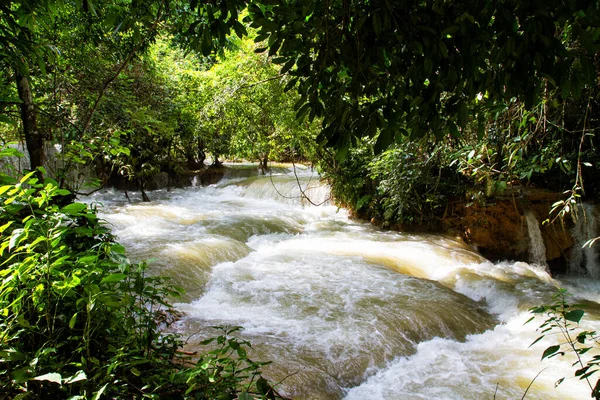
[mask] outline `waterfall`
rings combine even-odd
[[[299,204],[304,206],[317,205],[330,205],[330,186],[316,178],[303,176],[298,178],[287,176],[274,176],[267,179],[257,179],[247,186],[246,195],[256,198],[270,199],[289,204]]]
[[[538,220],[530,209],[526,209],[524,213],[525,213],[527,223],[529,240],[530,240],[529,248],[530,260],[531,263],[540,265],[547,266],[546,257],[546,250],[543,239],[541,233]]]
[[[571,274],[578,275],[588,275],[596,279],[600,278],[600,266],[599,264],[597,246],[583,246],[585,242],[598,236],[598,225],[594,211],[595,207],[593,204],[587,204],[585,203],[578,206],[576,223],[572,230],[572,235],[575,243],[572,249],[571,256],[569,263],[569,270]]]
[[[17,150],[22,153],[24,153],[22,157],[11,156],[0,159],[0,171],[10,174],[16,173],[18,175],[22,174],[24,170],[28,169],[30,165],[29,157],[27,149],[24,143],[12,143],[7,146],[8,148],[12,148]]]

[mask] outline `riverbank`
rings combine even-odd
[[[598,252],[595,248],[585,251],[581,249],[586,240],[598,235],[596,219],[600,213],[597,207],[587,204],[577,208],[577,218],[557,218],[550,214],[553,204],[562,198],[562,194],[542,189],[521,186],[509,188],[500,195],[481,201],[456,200],[447,202],[442,216],[421,226],[391,225],[359,213],[350,214],[356,219],[368,221],[378,227],[395,231],[422,232],[442,234],[460,239],[491,261],[513,260],[540,264],[548,268],[554,276],[572,271],[587,272],[584,264],[588,263],[591,275],[598,274]],[[258,163],[226,163],[217,167],[208,167],[171,176],[161,173],[145,183],[145,190],[151,190],[206,186],[216,184],[224,179],[238,179],[261,175]],[[133,191],[140,190],[139,182],[114,180],[113,185],[116,189]],[[292,164],[279,164],[271,165],[271,173],[277,175],[287,171],[292,177]],[[306,171],[307,167],[299,165],[299,171]]]

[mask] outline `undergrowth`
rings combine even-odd
[[[222,334],[200,344],[210,344],[212,349],[194,361],[180,351],[183,341],[181,337],[164,329],[175,319],[168,299],[177,298],[183,291],[169,284],[166,278],[148,276],[145,263],[133,264],[126,258],[125,251],[99,219],[93,206],[70,201],[72,195],[51,179],[41,179],[45,172],[41,170],[27,174],[19,180],[0,173],[0,398],[17,399],[73,399],[128,398],[181,399],[232,399],[275,398],[280,397],[261,375],[261,368],[265,363],[252,361],[247,355],[251,344],[235,337],[236,328],[222,328]]]
[[[574,376],[588,385],[592,398],[600,400],[600,380],[597,375],[600,370],[600,355],[598,351],[600,347],[600,336],[597,331],[584,329],[579,325],[585,314],[584,306],[580,304],[571,304],[572,296],[564,289],[559,289],[553,298],[552,303],[531,308],[530,312],[535,315],[526,322],[532,322],[536,315],[544,316],[546,320],[539,326],[540,336],[529,346],[531,346],[548,336],[554,338],[554,343],[543,352],[541,359],[551,358],[568,354],[574,355],[575,360],[572,364],[574,371]],[[559,385],[566,379],[562,377],[554,385]]]

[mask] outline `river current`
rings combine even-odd
[[[519,399],[527,392],[526,399],[579,399],[591,397],[588,384],[573,377],[573,359],[567,356],[540,361],[542,352],[559,339],[551,336],[529,347],[539,334],[540,319],[527,323],[530,307],[550,302],[557,287],[564,287],[590,305],[585,318],[589,328],[599,328],[600,283],[588,278],[576,277],[553,279],[542,266],[510,261],[491,263],[460,241],[448,237],[387,232],[349,218],[346,211],[326,203],[328,192],[309,171],[301,171],[299,181],[288,171],[270,177],[226,178],[216,185],[149,192],[152,201],[144,204],[136,193],[130,193],[130,203],[122,192],[111,190],[95,194],[88,201],[101,203],[101,213],[133,261],[149,260],[152,273],[169,276],[187,292],[176,306],[185,316],[172,328],[190,337],[189,346],[193,349],[203,339],[215,334],[212,326],[243,326],[242,337],[253,343],[252,359],[273,361],[263,371],[281,394],[299,399]],[[300,199],[300,188],[308,187],[307,195],[316,206]],[[555,382],[564,376],[566,380],[555,389]]]

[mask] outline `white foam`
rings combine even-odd
[[[348,399],[376,399],[439,398],[444,399],[493,398],[498,383],[498,398],[520,398],[533,377],[546,366],[527,398],[584,398],[590,393],[573,378],[554,390],[554,380],[574,374],[569,361],[556,358],[539,363],[542,351],[552,342],[546,339],[529,350],[528,346],[536,337],[536,322],[523,326],[529,307],[549,302],[557,287],[563,284],[549,276],[544,267],[520,262],[490,263],[463,243],[448,237],[381,232],[368,224],[348,220],[347,212],[333,207],[304,207],[300,204],[286,204],[269,195],[259,199],[249,195],[246,183],[151,192],[152,202],[128,204],[121,193],[110,191],[94,196],[108,206],[105,216],[124,245],[135,252],[136,259],[147,257],[162,258],[161,271],[173,271],[181,260],[203,266],[172,272],[182,280],[197,281],[196,299],[177,305],[189,315],[179,323],[181,329],[194,322],[203,327],[215,325],[243,325],[245,334],[266,359],[274,361],[275,369],[292,373],[298,364],[304,369],[295,378],[304,391],[297,391],[284,383],[281,392],[301,398],[316,397],[315,390],[325,390],[325,399],[341,396],[340,386],[348,388]],[[600,287],[574,278],[564,281],[578,296],[597,302]],[[494,327],[487,311],[495,315],[501,323]],[[218,254],[213,263],[205,260],[204,254]],[[313,387],[316,381],[326,382],[326,389]],[[223,247],[230,245],[236,249],[230,253]]]
[[[529,317],[529,313],[520,313],[508,322],[482,334],[470,336],[466,342],[438,338],[418,344],[416,355],[399,358],[357,387],[348,390],[345,400],[440,399],[482,399],[486,398],[517,399],[522,397],[531,381],[536,379],[525,398],[530,399],[576,399],[589,398],[590,390],[586,383],[570,377],[555,389],[554,384],[560,378],[573,376],[572,359],[562,359],[556,358],[540,362],[540,355],[546,347],[554,343],[545,339],[529,349],[530,344],[537,336],[532,326],[523,324]]]

